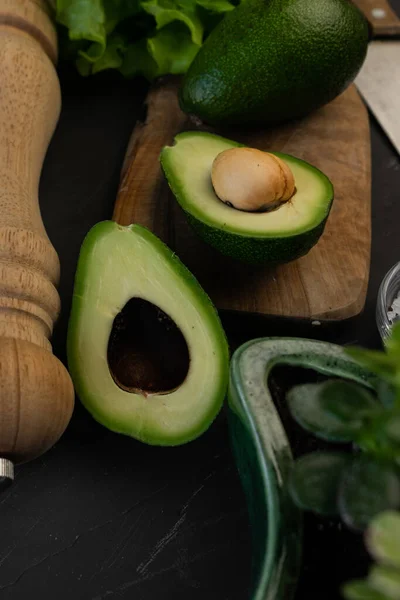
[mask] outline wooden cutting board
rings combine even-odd
[[[122,171],[121,183],[115,207],[114,219],[123,224],[139,223],[149,228],[171,248],[194,274],[219,309],[321,320],[341,320],[358,314],[364,306],[368,281],[371,243],[370,192],[370,137],[368,115],[364,105],[354,85],[331,103],[303,120],[275,129],[246,132],[207,129],[257,148],[288,153],[314,164],[331,178],[335,191],[335,199],[323,236],[309,254],[294,262],[276,267],[250,267],[221,255],[198,238],[187,223],[184,214],[170,192],[160,167],[159,156],[162,147],[173,143],[174,135],[183,130],[206,129],[188,118],[179,109],[177,98],[178,80],[166,80],[154,87],[147,97],[147,120],[137,125],[131,139]]]

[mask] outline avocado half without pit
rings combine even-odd
[[[204,132],[185,132],[176,136],[174,145],[163,148],[160,159],[168,184],[194,230],[209,244],[225,255],[244,262],[258,264],[268,263],[276,264],[289,262],[306,254],[318,241],[323,232],[333,201],[333,186],[328,177],[317,168],[298,158],[282,153],[260,151],[216,135]]]
[[[166,245],[147,229],[138,225],[125,227],[106,220],[93,227],[84,240],[78,261],[68,333],[68,365],[79,398],[95,419],[110,429],[152,445],[176,445],[192,441],[207,429],[221,408],[227,388],[229,364],[228,344],[217,313],[212,303],[195,278]]]

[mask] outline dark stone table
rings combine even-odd
[[[245,600],[248,596],[251,549],[245,501],[231,453],[224,411],[206,434],[190,445],[171,449],[152,448],[110,432],[96,423],[77,402],[73,420],[60,442],[44,456],[18,469],[15,485],[0,497],[0,600],[24,600],[28,598],[47,600],[169,600]],[[41,185],[41,203],[44,223],[61,260],[62,274],[60,286],[62,313],[54,334],[54,353],[65,362],[65,341],[75,267],[81,242],[91,226],[101,220],[110,218],[127,141],[137,118],[142,115],[146,86],[143,82],[128,82],[106,74],[85,81],[69,70],[59,71],[63,92],[63,112],[46,160]],[[386,271],[400,258],[400,160],[373,118],[371,118],[373,177],[373,239],[370,283],[364,313],[348,322],[318,327],[282,319],[241,319],[222,315],[230,339],[235,345],[251,338],[267,335],[287,335],[315,337],[345,344],[356,343],[371,347],[381,346],[375,323],[375,304],[378,287]],[[349,577],[341,556],[347,537],[331,542],[328,534],[314,536],[311,557],[325,581],[324,588],[309,581],[303,586],[308,598],[339,599],[339,591],[328,579],[335,571],[336,582]],[[400,0],[392,3],[400,10]]]

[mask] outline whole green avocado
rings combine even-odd
[[[224,18],[207,39],[192,63],[183,81],[180,91],[180,105],[184,112],[193,114],[210,125],[237,125],[246,124],[271,125],[302,117],[332,100],[346,89],[355,78],[365,60],[369,38],[369,24],[359,9],[348,0],[242,0],[241,4]]]

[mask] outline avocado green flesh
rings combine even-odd
[[[282,153],[274,153],[287,163],[291,169],[295,178],[296,192],[290,200],[272,211],[261,213],[253,213],[236,210],[221,201],[214,192],[211,179],[212,164],[217,155],[226,149],[241,146],[237,143],[210,133],[188,132],[176,136],[174,146],[164,148],[161,155],[161,163],[169,184],[180,205],[187,214],[189,222],[201,237],[208,243],[229,256],[251,262],[286,262],[305,254],[318,240],[323,231],[333,201],[333,188],[329,179],[320,171],[304,161]]]
[[[216,311],[208,297],[195,279],[179,260],[157,237],[139,225],[124,227],[106,220],[92,228],[82,246],[77,269],[68,334],[68,364],[75,388],[81,401],[96,419],[111,430],[131,436],[148,444],[173,445],[184,443],[197,437],[208,427],[221,408],[227,387],[229,360],[227,341]],[[121,389],[112,377],[107,359],[107,351],[114,320],[131,298],[141,298],[157,306],[172,319],[184,335],[189,351],[190,360],[188,373],[182,384],[172,392],[146,395]]]
[[[368,22],[350,0],[246,0],[226,16],[211,33],[196,56],[186,74],[180,93],[180,105],[185,112],[194,114],[207,123],[228,125],[252,123],[261,124],[274,124],[301,117],[332,100],[343,91],[353,81],[361,67],[366,55],[369,38]]]

